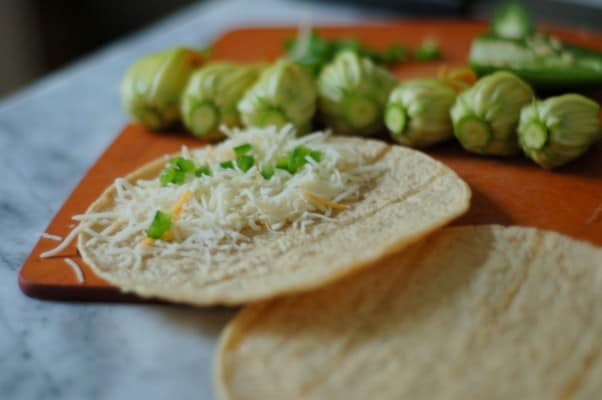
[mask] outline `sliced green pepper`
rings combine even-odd
[[[186,181],[186,177],[188,173],[193,173],[195,170],[195,165],[193,161],[180,156],[181,157],[175,157],[169,160],[169,166],[163,169],[160,174],[159,178],[161,186],[166,186],[170,183],[178,184],[178,185],[182,184]]]
[[[263,178],[267,180],[269,180],[274,174],[274,168],[272,165],[265,163],[267,164],[262,165],[260,172]]]
[[[320,162],[322,159],[322,153],[317,150],[312,150],[304,146],[297,146],[285,156],[280,158],[276,163],[276,168],[281,169],[287,171],[292,174],[294,174],[303,168],[308,162],[307,157],[312,159],[317,162]]]
[[[526,81],[539,88],[557,88],[582,87],[594,85],[602,85],[602,53],[577,46],[565,44],[553,38],[540,35],[534,35],[524,39],[515,40],[499,38],[491,35],[482,35],[473,40],[470,52],[469,60],[471,68],[480,75],[484,75],[500,70],[507,70],[514,73]]]
[[[234,164],[232,160],[227,161],[223,162],[222,162],[219,164],[221,168],[226,169],[234,169]]]
[[[246,143],[242,144],[233,148],[233,150],[236,155],[237,156],[241,156],[245,155],[250,151],[252,150],[252,145],[249,143]]]
[[[172,219],[171,214],[160,211],[157,211],[150,226],[147,231],[147,237],[154,239],[160,239],[164,233],[168,231],[171,227],[172,223]]]
[[[237,157],[236,162],[236,163],[238,167],[241,171],[246,172],[254,165],[255,161],[254,157],[249,155],[244,155]]]
[[[517,1],[510,1],[498,8],[491,23],[490,33],[475,38],[472,43],[469,59],[470,67],[481,76],[501,70],[511,71],[535,87],[546,89],[560,88],[564,90],[568,88],[576,88],[595,85],[602,85],[602,53],[586,48],[565,43],[554,37],[534,30],[532,21],[526,9]]]
[[[212,174],[210,167],[211,166],[206,165],[204,166],[202,166],[195,170],[195,175],[196,177],[207,176],[211,176]]]
[[[170,164],[178,170],[180,170],[187,173],[189,172],[193,172],[195,168],[195,165],[193,161],[185,158],[183,157],[176,157],[169,160]]]
[[[276,161],[276,168],[284,170],[289,171],[289,158],[287,157],[282,157]]]

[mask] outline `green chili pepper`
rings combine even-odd
[[[276,168],[288,171],[290,172],[289,169],[289,157],[285,157],[287,156],[279,158],[276,164]]]
[[[234,164],[232,160],[227,161],[223,162],[222,162],[219,164],[221,168],[226,169],[234,169]]]
[[[306,163],[305,156],[308,155],[310,150],[303,146],[298,146],[290,153],[289,160],[289,171],[294,174]]]
[[[481,76],[499,70],[508,70],[537,87],[547,89],[559,88],[584,87],[595,85],[602,85],[602,53],[572,45],[564,44],[552,38],[541,35],[534,35],[522,40],[502,39],[488,35],[474,38],[470,52],[470,67]]]
[[[316,161],[321,161],[321,153],[318,151],[314,151],[304,146],[298,146],[290,153],[289,158],[288,170],[293,174],[302,169],[305,164],[307,164],[307,158],[308,156]]]
[[[185,172],[174,167],[166,167],[161,173],[159,178],[161,186],[165,186],[170,183],[179,184],[183,184],[186,179],[186,172]]]
[[[261,166],[260,171],[261,174],[264,179],[268,180],[273,176],[275,171],[273,166],[267,163],[266,163]]]
[[[170,159],[169,163],[178,170],[180,170],[184,172],[190,172],[194,171],[195,167],[195,165],[193,161],[180,156],[181,157],[177,157]]]
[[[195,170],[195,175],[196,177],[207,176],[211,176],[212,174],[210,167],[211,166],[206,165],[204,166],[202,166]]]
[[[288,171],[289,173],[293,174],[297,172],[302,169],[304,165],[308,163],[307,157],[309,157],[315,161],[319,163],[322,159],[322,153],[316,150],[312,150],[304,146],[297,146],[285,156],[279,159],[276,164],[276,168]]]
[[[246,154],[250,151],[252,150],[252,146],[250,143],[246,143],[241,145],[240,145],[233,148],[233,150],[236,156],[241,156]]]
[[[160,211],[157,211],[150,226],[147,231],[147,237],[154,239],[160,239],[164,233],[168,231],[171,228],[172,224],[171,214]]]
[[[159,177],[161,186],[165,186],[168,184],[173,182],[175,178],[176,173],[176,169],[172,167],[167,167],[162,170]]]
[[[319,151],[315,150],[311,150],[309,154],[309,156],[317,162],[320,162],[322,159],[322,153]]]
[[[242,155],[238,157],[237,156],[236,163],[238,167],[241,171],[246,172],[254,165],[255,161],[254,157],[249,155]]]
[[[186,177],[188,173],[193,173],[195,170],[195,165],[193,161],[182,157],[176,157],[169,160],[169,166],[163,169],[160,174],[159,178],[161,186],[165,186],[171,183],[178,184],[182,184],[186,181]]]
[[[492,22],[490,33],[477,37],[473,40],[470,51],[469,62],[472,69],[480,75],[484,75],[501,70],[506,70],[512,72],[537,88],[550,89],[560,89],[587,87],[595,85],[602,85],[602,52],[597,51],[565,43],[554,37],[538,32],[534,32],[532,23],[525,9],[514,1],[500,8]]]

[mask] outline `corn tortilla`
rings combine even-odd
[[[233,320],[222,335],[216,363],[216,386],[220,399],[380,399],[600,399],[602,385],[602,249],[555,233],[520,227],[481,226],[446,228],[369,268],[320,290],[247,306]]]
[[[381,141],[352,138],[333,138],[329,140],[351,143],[367,155],[386,165],[387,172],[362,193],[361,199],[337,214],[333,221],[325,221],[315,224],[307,234],[289,227],[277,232],[264,232],[253,236],[253,250],[228,254],[228,261],[212,267],[203,264],[203,249],[199,249],[199,257],[175,256],[145,259],[142,268],[119,268],[109,246],[100,241],[90,245],[90,233],[83,232],[79,235],[78,246],[83,258],[96,274],[122,290],[143,296],[196,305],[237,304],[266,299],[284,294],[314,289],[341,278],[354,271],[369,266],[377,260],[406,246],[447,223],[467,210],[470,202],[470,189],[454,172],[442,164],[419,152],[396,146],[390,147]],[[137,170],[126,178],[131,182],[157,177],[165,162],[163,158]],[[111,186],[87,211],[94,212],[111,211],[115,189]],[[96,226],[98,232],[104,227]]]

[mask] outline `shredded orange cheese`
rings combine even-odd
[[[143,245],[152,245],[154,243],[155,239],[148,237],[147,237],[142,240],[141,240],[140,244]]]
[[[596,207],[590,217],[586,222],[587,225],[597,222],[597,220],[599,220],[602,215],[602,203]]]
[[[308,200],[316,204],[339,210],[346,209],[347,207],[346,205],[329,201],[329,200],[324,199],[314,195],[308,192],[301,192],[301,195]]]
[[[192,194],[192,190],[186,189],[182,194],[176,203],[172,208],[171,210],[173,214],[172,218],[174,222],[179,219],[182,209],[183,205],[187,202]]]

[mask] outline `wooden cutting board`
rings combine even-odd
[[[453,224],[497,224],[530,226],[557,231],[602,246],[602,144],[598,144],[579,160],[553,172],[544,170],[526,159],[502,159],[481,157],[464,152],[457,143],[451,142],[426,152],[451,167],[471,186],[473,196],[470,211]],[[163,154],[178,151],[182,145],[199,146],[205,143],[184,134],[161,134],[148,132],[140,126],[132,124],[126,127],[87,173],[53,219],[45,232],[65,237],[73,226],[72,216],[83,213],[90,203],[116,178]],[[405,63],[393,69],[400,79],[419,76],[433,76],[441,65],[460,66],[465,64],[471,39],[474,35],[486,30],[484,23],[459,21],[401,21],[382,25],[327,27],[317,30],[330,37],[356,37],[369,45],[379,47],[398,42],[416,46],[426,37],[434,37],[440,41],[445,58],[441,63]],[[55,247],[59,242],[46,238],[40,238],[19,273],[19,285],[25,294],[39,298],[106,301],[136,301],[136,296],[123,294],[96,276],[78,255],[74,243],[62,253],[80,266],[85,280],[80,282],[73,270],[62,257],[41,260],[40,253]],[[243,61],[271,60],[281,54],[283,41],[295,34],[295,28],[243,28],[228,32],[215,42],[213,59]],[[602,50],[602,37],[590,34],[553,30],[562,39]]]

